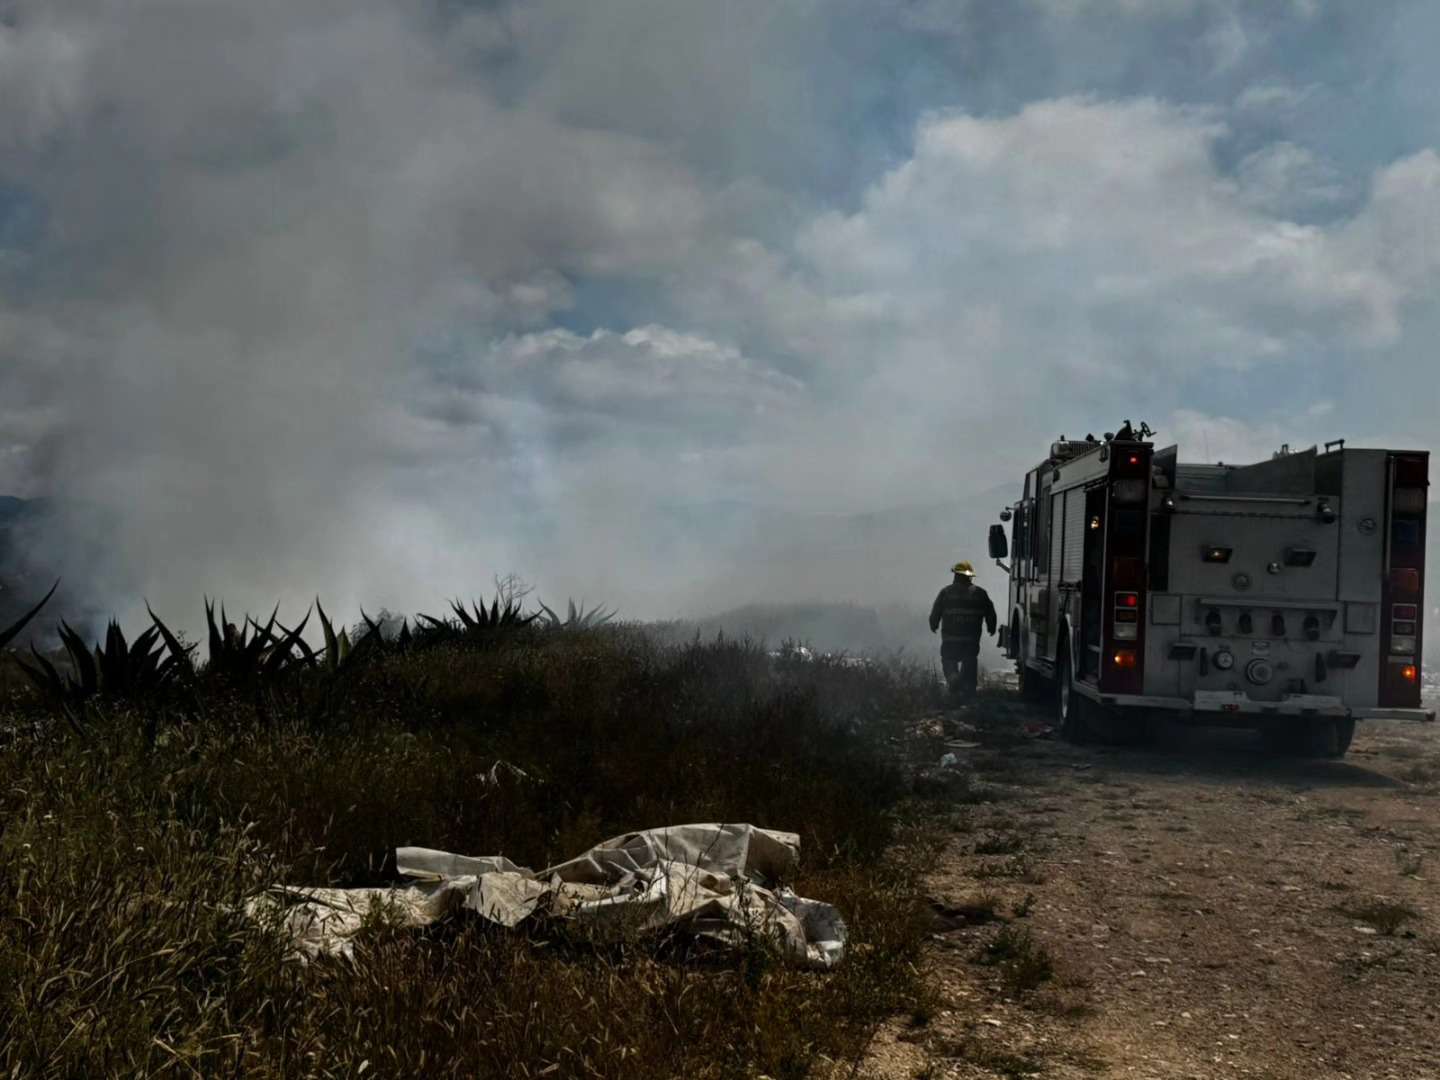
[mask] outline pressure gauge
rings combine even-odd
[[[1213,661],[1216,668],[1222,671],[1230,671],[1234,666],[1235,662],[1235,658],[1233,653],[1225,649],[1221,649],[1214,654]]]

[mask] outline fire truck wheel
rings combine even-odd
[[[1072,684],[1072,671],[1068,649],[1062,648],[1057,673],[1056,692],[1055,696],[1057,724],[1062,736],[1069,741],[1079,744],[1087,741],[1089,733],[1086,717],[1088,701],[1083,695],[1075,691]]]
[[[1044,702],[1054,690],[1052,684],[1042,676],[1031,669],[1022,661],[1018,666],[1019,670],[1019,686],[1022,699],[1029,702]]]
[[[1343,757],[1348,750],[1353,739],[1355,723],[1353,718],[1322,720],[1310,730],[1305,750],[1312,756],[1336,759]]]
[[[1134,746],[1144,744],[1149,740],[1150,730],[1143,715],[1137,711],[1108,708],[1087,701],[1086,723],[1092,735],[1108,745],[1119,746]]]
[[[1336,759],[1345,756],[1352,742],[1355,723],[1352,718],[1318,720],[1306,727],[1285,726],[1263,729],[1261,734],[1267,749],[1272,752],[1287,755]]]

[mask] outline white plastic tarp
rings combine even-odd
[[[653,829],[613,838],[564,863],[535,873],[500,856],[473,857],[416,847],[397,848],[397,869],[413,883],[400,887],[346,889],[277,887],[251,905],[252,915],[277,915],[300,956],[353,955],[352,939],[379,905],[388,919],[417,929],[468,910],[503,927],[512,928],[538,912],[579,921],[596,930],[656,931],[673,928],[721,944],[734,945],[755,934],[768,936],[791,962],[818,969],[834,967],[843,957],[846,928],[833,906],[797,896],[776,884],[790,877],[799,861],[799,836],[744,824],[696,824]]]

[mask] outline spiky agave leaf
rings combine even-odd
[[[245,661],[244,669],[247,673],[260,670],[267,645],[272,637],[278,614],[278,602],[263,628],[256,620],[247,617],[248,624],[256,632],[247,640],[246,631],[242,631],[239,641],[241,651]]]
[[[360,610],[361,619],[367,625],[367,633],[361,640],[367,640],[373,636],[380,642],[384,641],[383,628],[368,616],[362,607]]]
[[[16,658],[16,662],[42,695],[57,703],[64,701],[66,696],[66,684],[51,661],[36,650],[32,643],[31,650],[35,663],[34,667],[30,662]]]
[[[271,641],[276,643],[267,657],[261,670],[267,676],[276,676],[293,662],[297,643],[303,640],[303,633],[310,616],[309,611],[294,630],[287,632],[283,639],[277,637],[267,628],[265,632]]]
[[[161,669],[177,671],[183,679],[194,675],[194,667],[191,655],[195,645],[184,646],[149,606],[147,601],[146,606],[154,627],[158,630],[166,645],[169,654]]]
[[[57,579],[45,596],[32,608],[10,626],[0,630],[0,650],[2,650],[23,631],[27,624],[35,617],[51,598],[59,587],[59,579]]]
[[[98,675],[97,690],[102,689],[112,692],[118,691],[126,685],[130,658],[129,646],[117,621],[111,619],[108,625],[103,647],[97,644],[94,651]]]
[[[207,597],[204,602],[208,631],[208,646],[210,663],[213,667],[225,653],[224,640],[216,623],[215,616],[214,603]]]
[[[474,631],[483,628],[485,623],[485,615],[483,606],[477,607],[475,615],[471,615],[466,609],[463,603],[458,598],[450,601],[450,606],[466,630]]]
[[[397,644],[385,638],[383,624],[370,618],[362,607],[360,614],[366,628],[364,632],[353,641],[351,665],[362,658],[379,655],[391,650]]]
[[[319,666],[319,656],[304,638],[302,631],[310,615],[308,610],[305,620],[294,630],[286,627],[283,623],[277,622],[277,627],[284,638],[277,636],[272,640],[277,647],[287,639],[291,641],[292,656],[292,663],[302,663],[308,667]],[[299,650],[299,658],[293,656],[293,650]]]
[[[600,605],[587,610],[583,601],[577,606],[571,597],[567,603],[567,616],[563,621],[553,609],[541,602],[540,606],[546,618],[546,625],[552,628],[577,629],[593,629],[608,623],[616,617],[617,611]]]
[[[78,633],[62,620],[59,631],[62,644],[75,669],[77,687],[84,697],[94,696],[99,691],[99,673],[95,658]]]
[[[319,617],[325,642],[325,661],[328,669],[335,670],[339,663],[338,646],[338,639],[331,621],[325,612],[317,595],[315,604]]]

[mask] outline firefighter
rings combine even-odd
[[[985,590],[974,583],[975,571],[969,561],[960,561],[952,567],[954,581],[939,592],[932,607],[929,622],[932,633],[940,629],[942,641],[941,651],[942,669],[948,687],[955,693],[975,694],[978,678],[978,657],[983,623],[986,632],[993,635],[996,631],[997,617],[993,604]]]

